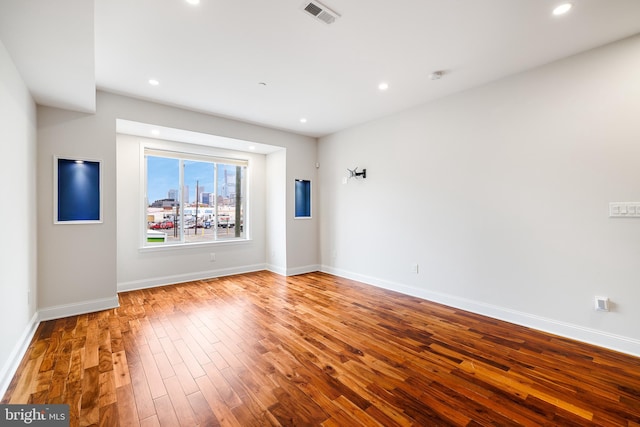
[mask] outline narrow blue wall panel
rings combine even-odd
[[[311,182],[307,180],[295,180],[295,217],[300,218],[311,217]]]

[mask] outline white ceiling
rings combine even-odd
[[[6,47],[37,103],[84,112],[95,112],[95,78],[93,2],[80,0],[47,1],[43,0],[0,0],[0,40]]]
[[[116,128],[118,133],[142,137],[170,141],[177,141],[192,144],[219,148],[236,151],[253,152],[259,154],[269,154],[283,149],[282,147],[215,135],[207,134],[180,129],[166,127],[122,119],[117,119]]]
[[[321,136],[519,72],[629,36],[640,33],[640,0],[574,0],[571,13],[557,18],[550,13],[560,0],[323,0],[325,4],[342,16],[329,26],[302,12],[303,0],[201,0],[196,7],[182,0],[0,0],[0,38],[12,57],[37,103],[88,112],[95,110],[95,88],[313,136]],[[427,76],[435,70],[445,70],[443,79],[432,81]],[[381,81],[389,82],[389,89],[383,93],[376,88]],[[148,85],[150,77],[161,81],[156,87]]]

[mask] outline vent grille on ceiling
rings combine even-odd
[[[334,22],[340,15],[339,15],[317,1],[312,1],[310,2],[305,2],[303,6],[303,10],[312,16],[326,24],[330,24]]]

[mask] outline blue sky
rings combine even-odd
[[[172,189],[179,190],[179,159],[148,156],[147,161],[148,202],[152,203],[156,200],[168,198],[168,191]],[[189,188],[189,202],[195,201],[196,183],[198,180],[199,192],[214,192],[214,165],[210,163],[191,161],[185,160],[185,183]],[[224,184],[224,173],[220,167],[218,179],[219,184]],[[235,167],[227,165],[228,170],[235,176]]]

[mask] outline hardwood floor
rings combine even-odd
[[[265,426],[404,426],[477,425],[578,426],[640,426],[640,359],[550,335],[325,274],[314,273],[288,278],[265,272],[241,275],[123,293],[120,308],[41,323],[2,403],[69,403],[72,426]]]

